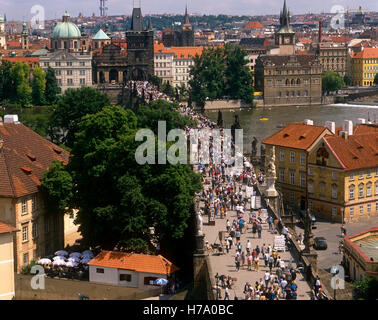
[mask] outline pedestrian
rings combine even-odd
[[[228,233],[230,233],[231,227],[230,221],[227,219],[226,224],[226,228]]]
[[[275,249],[272,253],[272,256],[274,260],[274,266],[276,267],[277,266],[277,262],[278,254],[276,250]]]
[[[269,266],[268,265],[268,261],[269,257],[268,253],[265,252],[264,255],[264,259],[265,267]]]
[[[247,240],[246,246],[246,250],[249,255],[250,252],[251,244],[249,240]]]
[[[257,232],[257,226],[256,222],[254,222],[252,228],[253,237],[254,239]]]
[[[270,279],[270,274],[267,270],[264,275],[265,285],[266,288],[268,288],[268,286]]]
[[[238,241],[240,241],[241,234],[239,230],[237,229],[235,233],[236,239]]]
[[[224,300],[230,300],[230,296],[228,290],[228,288],[226,288],[225,291],[225,296]]]
[[[231,234],[227,239],[227,240],[229,244],[229,248],[232,248],[233,244],[233,237],[232,239]]]
[[[236,271],[239,271],[240,267],[240,259],[239,255],[236,255],[235,257],[235,261]]]
[[[258,271],[259,271],[259,258],[257,255],[254,259],[255,266],[255,270]]]
[[[253,257],[251,253],[250,252],[247,258],[248,266],[248,271],[252,271],[252,265]]]
[[[241,266],[243,269],[245,262],[245,257],[244,250],[241,254]]]
[[[319,293],[319,289],[321,286],[320,279],[319,275],[316,276],[315,287],[315,293],[317,294]]]
[[[260,222],[257,226],[258,238],[262,239],[261,238],[262,230],[262,226]]]
[[[268,260],[269,267],[269,271],[272,272],[273,262],[274,264],[274,259],[271,255]]]

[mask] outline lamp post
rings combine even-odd
[[[215,276],[216,282],[216,300],[218,300],[219,293],[218,292],[219,288],[218,287],[219,281],[219,277],[218,272]]]
[[[167,285],[168,290],[169,288],[169,278],[168,280],[169,276],[169,266],[168,261],[165,266],[166,266],[166,271]]]

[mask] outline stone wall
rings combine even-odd
[[[215,100],[211,101],[207,101],[205,105],[205,110],[218,110],[235,109],[250,108],[252,107],[248,104],[247,104],[240,100]],[[197,107],[194,103],[196,110],[200,109],[201,108]]]
[[[91,283],[87,281],[72,280],[66,279],[45,278],[45,290],[32,290],[31,285],[32,275],[25,275],[17,274],[15,277],[15,284],[16,300],[79,300],[79,295],[87,296],[91,300],[138,300],[148,298],[153,296],[157,296],[161,293],[161,288],[150,290],[142,290],[135,288],[131,288],[125,287]]]

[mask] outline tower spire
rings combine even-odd
[[[190,23],[189,19],[188,8],[187,4],[186,3],[185,16],[185,20],[184,24],[187,25],[191,24]]]

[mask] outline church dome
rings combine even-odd
[[[66,12],[63,17],[63,22],[58,23],[54,28],[52,38],[69,38],[67,39],[76,38],[81,38],[81,32],[77,25],[71,22],[70,21],[70,17],[68,13]]]

